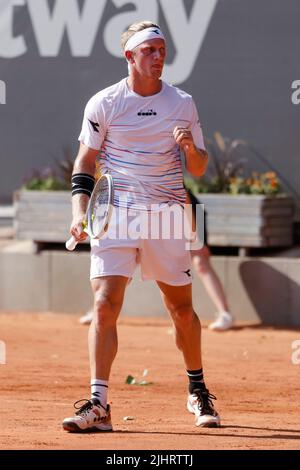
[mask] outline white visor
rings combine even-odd
[[[159,28],[151,27],[150,27],[140,31],[139,31],[132,36],[127,42],[125,46],[125,52],[127,51],[131,51],[136,47],[144,42],[148,40],[155,39],[162,39],[165,41],[164,35],[163,34]]]

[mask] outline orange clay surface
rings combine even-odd
[[[5,365],[0,365],[1,394],[1,416],[0,449],[146,449],[150,450],[169,449],[300,449],[300,365],[292,365],[292,342],[300,338],[300,330],[277,329],[255,326],[237,327],[229,332],[215,333],[203,327],[203,354],[206,383],[211,392],[217,396],[216,407],[221,415],[222,427],[218,429],[198,428],[194,426],[193,416],[186,411],[187,381],[181,355],[175,347],[173,331],[168,319],[143,318],[121,318],[119,322],[119,351],[112,370],[109,392],[114,429],[114,433],[72,434],[62,431],[61,420],[73,414],[73,401],[89,397],[89,375],[87,345],[87,328],[78,324],[78,317],[74,315],[45,313],[39,314],[1,312],[0,317],[0,340],[6,343],[7,360]],[[154,383],[146,386],[128,385],[124,382],[129,374],[141,380],[144,369],[149,371],[145,379]],[[134,419],[125,421],[126,415]]]

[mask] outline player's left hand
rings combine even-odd
[[[180,148],[186,152],[188,152],[195,149],[195,146],[192,134],[190,130],[186,128],[178,126],[176,126],[173,131],[173,135],[176,142],[180,147]]]

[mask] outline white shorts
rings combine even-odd
[[[137,265],[140,264],[142,280],[153,280],[160,281],[169,285],[186,285],[192,283],[191,258],[186,238],[170,227],[167,238],[160,233],[156,232],[156,236],[149,236],[149,226],[142,234],[141,223],[141,217],[150,217],[144,214],[139,216],[128,217],[128,212],[123,209],[114,209],[117,213],[110,222],[108,231],[105,237],[100,240],[91,240],[91,261],[90,280],[104,276],[117,275],[132,278]],[[166,210],[150,214],[152,227],[161,220],[162,215]],[[123,219],[126,211],[128,232],[116,238],[116,233],[121,225],[123,229],[126,224]],[[136,229],[139,221],[139,230]],[[144,236],[147,231],[148,236]]]

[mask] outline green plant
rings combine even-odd
[[[253,150],[246,142],[236,139],[232,141],[224,137],[217,131],[211,139],[206,140],[206,147],[210,157],[210,163],[205,176],[198,178],[192,178],[186,175],[185,180],[185,184],[192,192],[205,193],[221,193],[237,195],[238,194],[264,194],[275,195],[281,191],[279,180],[275,172],[257,173],[252,173],[251,176],[245,176],[245,167],[248,159],[238,154],[237,148],[253,152]]]
[[[268,172],[260,174],[254,172],[251,178],[232,178],[229,185],[229,193],[234,195],[239,194],[255,194],[274,195],[279,193],[281,189],[277,175],[273,172]]]
[[[22,189],[33,190],[71,190],[71,177],[73,169],[74,162],[72,158],[71,153],[68,149],[64,149],[64,159],[62,160],[55,159],[56,166],[55,170],[49,167],[39,170],[33,170],[28,176],[23,179]]]
[[[203,184],[210,190],[207,192],[227,192],[231,179],[242,174],[246,160],[245,158],[238,157],[235,152],[240,143],[240,141],[236,139],[232,141],[222,136],[220,132],[215,132],[213,138],[206,141],[206,147],[210,157],[211,163],[206,176],[204,179]]]
[[[74,159],[73,159],[71,150],[67,147],[64,150],[64,159],[60,160],[56,159],[55,161],[57,166],[62,176],[64,182],[69,186],[70,186],[71,179],[74,165]]]
[[[35,170],[23,181],[22,189],[31,190],[66,190],[70,189],[70,184],[67,184],[63,179],[57,176],[51,169],[47,168],[40,171]]]

